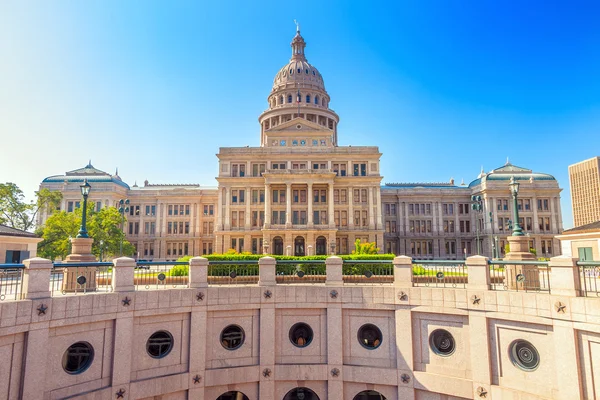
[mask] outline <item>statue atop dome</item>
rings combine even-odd
[[[296,20],[295,18],[294,21],[294,22],[296,26],[296,29],[297,33],[300,33],[300,25]]]

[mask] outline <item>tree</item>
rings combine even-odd
[[[121,215],[115,207],[102,208],[98,213],[94,209],[94,203],[89,203],[87,210],[88,219],[87,228],[89,236],[94,239],[92,246],[92,254],[99,258],[101,251],[104,259],[119,255],[121,239],[123,239],[123,255],[130,256],[135,252],[134,246],[124,239],[125,235],[120,228],[122,220]],[[77,208],[74,212],[57,211],[49,217],[45,224],[36,231],[44,240],[38,244],[38,256],[48,258],[53,260],[59,257],[63,259],[69,254],[71,250],[69,238],[75,238],[81,226],[82,212],[81,208]]]
[[[0,184],[0,223],[5,224],[14,228],[29,231],[35,225],[38,212],[45,208],[52,213],[59,205],[62,199],[62,193],[58,191],[54,191],[44,188],[37,192],[35,192],[37,201],[29,203],[25,203],[25,197],[22,191],[16,184],[9,182],[5,184]]]
[[[356,239],[355,244],[355,250],[352,251],[352,254],[378,254],[380,249],[375,246],[377,245],[373,242],[367,242],[363,244],[360,239]]]

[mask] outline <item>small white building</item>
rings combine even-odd
[[[37,252],[37,244],[42,241],[42,238],[37,237],[35,234],[0,224],[0,263],[20,263],[24,260],[30,258],[35,257]]]

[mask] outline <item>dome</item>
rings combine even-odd
[[[294,87],[298,86],[302,88],[311,87],[325,91],[323,79],[319,71],[307,61],[304,53],[304,49],[306,45],[303,38],[298,30],[291,44],[292,50],[292,56],[289,63],[282,67],[276,75],[273,84],[273,91],[290,84]]]

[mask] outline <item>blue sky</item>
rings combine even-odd
[[[572,226],[567,166],[600,153],[600,2],[514,1],[275,2],[121,1],[1,1],[0,5],[0,182],[14,181],[31,197],[43,178],[84,166],[90,158],[95,167],[111,172],[118,166],[120,175],[127,182],[216,184],[218,147],[259,145],[258,115],[266,108],[274,74],[288,61],[291,52],[289,44],[295,32],[294,19],[300,21],[308,60],[320,70],[331,98],[330,106],[340,115],[339,135],[340,145],[378,145],[383,152],[382,167],[385,182],[448,181],[452,176],[457,182],[475,179],[482,165],[486,171],[503,165],[508,156],[514,164],[556,176],[561,186],[564,226]]]

